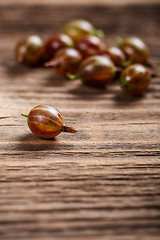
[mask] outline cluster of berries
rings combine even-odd
[[[138,96],[142,94],[148,87],[152,76],[156,76],[152,65],[149,61],[150,54],[147,45],[140,39],[136,37],[130,37],[125,39],[119,38],[116,39],[116,46],[107,47],[103,40],[103,31],[95,29],[93,25],[87,21],[83,20],[75,20],[66,24],[62,30],[61,33],[52,35],[45,42],[38,36],[31,36],[21,40],[16,44],[15,53],[17,61],[31,67],[43,66],[47,67],[51,66],[59,74],[69,79],[79,78],[85,85],[96,88],[105,88],[105,86],[114,80],[119,79],[120,85],[123,90],[131,95]],[[28,115],[22,114],[23,116],[27,117],[27,122],[30,129],[33,133],[39,137],[49,139],[54,137],[63,132],[75,133],[77,131],[74,128],[65,126],[61,113],[56,109],[47,105],[38,105],[31,110]]]
[[[45,41],[44,41],[38,36],[33,35],[18,42],[15,49],[16,58],[19,62],[32,67],[40,66],[51,67],[59,74],[67,78],[72,79],[79,78],[85,85],[96,88],[103,88],[115,79],[119,79],[121,88],[131,95],[139,96],[147,89],[150,83],[151,77],[155,75],[153,72],[152,66],[149,60],[150,55],[148,47],[142,40],[136,37],[130,37],[125,39],[119,38],[116,39],[116,46],[107,47],[103,40],[104,35],[102,31],[97,29],[89,22],[85,20],[81,20],[77,19],[67,23],[59,34],[55,34],[51,36]]]

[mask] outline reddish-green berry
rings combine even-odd
[[[101,37],[103,36],[103,32],[100,30],[96,30],[93,25],[89,22],[85,20],[81,19],[76,19],[72,21],[71,21],[66,24],[62,30],[62,34],[63,33],[69,36],[75,41],[85,36],[91,35],[95,35]]]
[[[42,40],[39,36],[34,35],[27,38],[22,39],[16,43],[15,53],[17,61],[26,65],[33,67],[41,65],[43,62],[44,50],[43,48],[44,44]]]
[[[112,61],[108,58],[104,56],[95,55],[95,56],[88,57],[88,58],[84,60],[81,64],[78,72],[79,76],[83,83],[91,87],[98,88],[103,88],[109,83],[112,81],[116,73],[116,68]]]
[[[108,47],[104,50],[99,52],[100,55],[107,56],[112,60],[115,65],[115,66],[120,67],[122,67],[124,62],[126,61],[126,56],[123,51],[120,48],[113,46],[109,47]]]
[[[131,95],[139,96],[140,95],[147,89],[150,83],[151,77],[150,71],[144,66],[140,64],[133,64],[128,67],[121,73],[120,82],[121,88],[126,92]]]
[[[68,73],[74,74],[76,73],[79,66],[82,60],[82,57],[78,50],[77,50],[73,48],[63,48],[59,50],[58,50],[55,55],[53,59],[46,63],[45,64],[46,67],[50,66],[54,68],[56,72],[63,76],[67,76]]]
[[[84,58],[86,58],[93,55],[97,55],[99,51],[101,51],[105,49],[105,45],[102,40],[99,37],[91,35],[90,36],[86,36],[82,38],[77,41],[75,47],[79,50],[83,57]]]
[[[118,38],[118,40],[117,41],[120,48],[127,56],[130,62],[131,63],[135,63],[146,64],[148,62],[150,54],[148,46],[139,38],[137,37],[131,37],[124,39]]]
[[[21,114],[26,117],[27,117],[27,122],[29,127],[32,132],[32,133],[41,138],[48,139],[54,138],[56,136],[62,132],[64,132],[75,133],[76,131],[74,128],[65,126],[64,121],[62,115],[59,110],[48,105],[38,105],[31,110],[28,115],[24,114]]]
[[[65,47],[74,47],[74,43],[72,39],[68,36],[65,34],[56,34],[54,35],[53,35],[47,39],[44,45],[44,56],[45,60],[49,60],[54,57],[54,56],[57,51],[58,50]]]

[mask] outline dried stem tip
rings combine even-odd
[[[45,63],[44,66],[47,67],[51,67],[55,68],[60,66],[61,64],[61,62],[60,61],[52,60],[50,61]]]
[[[65,132],[72,133],[76,133],[77,132],[74,128],[70,127],[64,125],[62,131]]]

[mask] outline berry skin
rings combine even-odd
[[[103,36],[103,32],[100,30],[96,30],[93,25],[89,22],[85,20],[81,19],[78,19],[71,21],[66,24],[62,30],[62,34],[63,33],[69,36],[75,41],[76,41],[81,38],[85,36],[91,35],[95,35],[101,37]]]
[[[82,57],[78,50],[77,50],[73,48],[63,48],[59,50],[58,50],[55,55],[53,59],[46,63],[45,64],[46,67],[50,66],[54,68],[56,72],[63,76],[67,76],[67,73],[75,74],[76,73],[79,66],[82,60]]]
[[[126,92],[131,95],[138,96],[142,95],[142,94],[148,87],[150,83],[151,77],[150,71],[144,66],[140,64],[133,64],[128,67],[121,73],[120,82],[121,88]]]
[[[27,38],[23,39],[22,39],[16,44],[15,53],[15,54],[17,61],[26,65],[33,67],[40,66],[43,62],[43,58],[44,50],[43,48],[44,44],[42,40],[39,36],[33,35]]]
[[[88,57],[93,55],[97,55],[98,52],[104,50],[105,48],[105,46],[103,42],[100,38],[96,37],[97,36],[89,35],[91,36],[86,36],[82,38],[77,41],[75,47],[79,50],[82,55],[83,59],[87,58]]]
[[[48,38],[44,45],[44,56],[45,60],[49,60],[54,57],[54,56],[57,51],[58,50],[65,47],[74,47],[74,43],[72,39],[68,36],[65,34],[55,34]]]
[[[109,47],[108,47],[104,50],[99,53],[100,55],[107,56],[112,60],[115,65],[116,66],[118,67],[122,67],[124,62],[126,61],[126,56],[123,51],[120,48],[113,46]]]
[[[23,114],[21,115],[27,117],[27,120],[28,126],[32,132],[32,133],[41,138],[48,139],[54,138],[56,136],[62,132],[64,132],[75,133],[76,131],[74,128],[65,126],[63,118],[61,113],[57,109],[52,107],[53,106],[45,105],[38,105],[31,110],[28,115]]]
[[[147,64],[147,63],[149,59],[150,53],[148,47],[140,38],[134,37],[128,37],[130,38],[122,39],[118,39],[117,41],[121,50],[125,53],[130,61],[130,63],[134,63]]]
[[[109,83],[112,81],[116,73],[116,68],[112,61],[108,58],[103,56],[96,55],[94,56],[88,57],[88,58],[84,60],[80,66],[78,73],[83,83],[91,87],[98,88],[103,88]]]

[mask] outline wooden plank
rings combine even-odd
[[[136,99],[125,95],[121,92],[118,82],[111,85],[104,91],[90,89],[82,85],[79,80],[73,81],[66,80],[54,73],[52,69],[32,69],[19,65],[15,60],[13,52],[15,43],[22,35],[39,34],[44,39],[53,32],[58,32],[65,22],[75,17],[87,19],[99,28],[102,27],[106,35],[105,41],[107,45],[113,44],[113,39],[115,35],[125,36],[136,35],[144,39],[150,47],[152,59],[159,67],[160,48],[159,15],[160,5],[151,5],[143,7],[135,6],[112,7],[98,6],[33,6],[13,5],[0,6],[0,45],[1,59],[0,70],[1,74],[0,79],[1,86],[0,91],[0,169],[0,239],[45,240],[58,239],[67,240],[126,240],[158,240],[160,235],[160,119],[160,87],[159,78],[153,79],[150,87],[142,98]],[[41,103],[45,103],[55,106],[63,113],[66,123],[71,125],[79,131],[75,134],[62,133],[54,140],[42,140],[31,134],[21,113],[28,113],[31,108]]]
[[[68,1],[64,0],[55,1],[51,0],[30,0],[26,1],[20,0],[6,0],[4,1],[0,1],[0,5],[5,5],[16,4],[31,5],[32,4],[37,5],[41,4],[44,5],[61,5],[59,4],[65,5],[63,4],[72,5],[91,5],[95,4],[102,5],[123,5],[128,4],[126,5],[140,4],[138,5],[147,4],[151,4],[151,1],[149,0],[140,0],[142,1],[136,0],[86,0],[72,0]],[[159,3],[159,0],[152,0],[152,4],[154,4]]]

